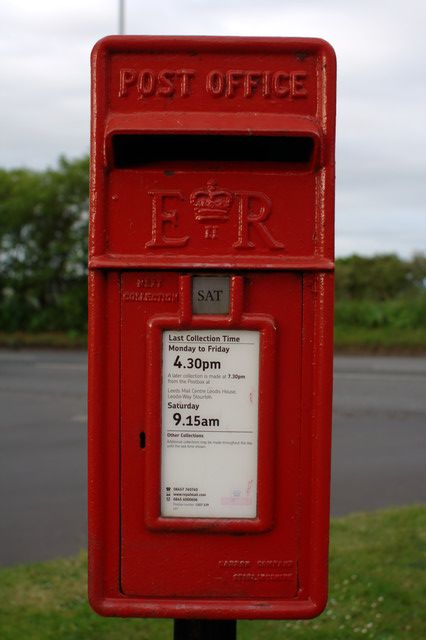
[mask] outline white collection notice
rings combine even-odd
[[[161,474],[161,516],[166,517],[199,518],[256,518],[259,378],[259,330],[213,330],[163,331],[162,385],[162,451]]]

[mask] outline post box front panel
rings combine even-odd
[[[300,408],[293,395],[300,385],[301,367],[301,331],[302,279],[299,274],[246,274],[242,276],[245,325],[257,325],[258,330],[226,328],[226,315],[214,318],[214,328],[200,328],[209,324],[209,316],[198,316],[196,329],[177,329],[180,291],[179,274],[164,272],[124,273],[121,280],[122,348],[121,377],[121,586],[126,595],[149,596],[154,583],[157,596],[179,595],[183,597],[235,596],[296,597],[298,580],[300,472]],[[158,317],[163,339],[151,345],[147,339],[148,328]],[[157,375],[153,385],[147,378],[156,366],[156,347],[162,366],[162,384]],[[161,418],[152,420],[149,406],[162,403]],[[189,349],[185,351],[172,350],[171,337],[182,338],[173,344]],[[180,471],[174,468],[174,462],[183,458],[186,464]],[[151,512],[157,503],[157,519],[152,527]],[[220,403],[215,399],[227,393],[231,399]],[[239,457],[247,466],[244,472],[237,468]],[[222,376],[231,377],[234,382],[225,387]],[[221,347],[223,351],[207,351],[208,347]],[[276,366],[280,359],[286,362],[286,368]],[[203,463],[210,477],[203,479]],[[280,290],[279,298],[269,294],[274,290]],[[163,484],[164,474],[170,478],[170,484]],[[263,344],[262,331],[266,333],[267,344]],[[157,393],[160,403],[150,396]],[[157,437],[162,428],[162,441]],[[221,473],[221,464],[228,466]]]

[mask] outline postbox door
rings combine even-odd
[[[303,276],[296,272],[248,272],[237,275],[243,327],[229,324],[229,314],[199,315],[194,329],[182,323],[182,274],[171,271],[122,273],[121,281],[121,590],[128,596],[237,597],[297,597],[299,577],[299,538],[301,409],[302,309]],[[234,457],[255,468],[255,477],[225,496],[216,515],[205,509],[205,491],[200,488],[200,456],[209,454],[213,464],[221,457],[229,467]],[[235,435],[219,434],[223,423],[230,430],[224,411],[233,404],[226,396],[224,376],[235,376],[228,386],[238,406],[239,385],[253,384],[252,397],[261,400],[256,417],[258,442],[247,445],[251,425],[244,429],[236,418]],[[185,475],[189,482],[165,487],[152,478],[158,465],[166,465],[180,459],[199,470]],[[241,362],[230,352],[172,350],[172,359],[164,354],[164,340],[173,337],[178,345],[200,344],[204,346],[221,344],[225,333],[229,344],[238,344],[244,356]],[[161,416],[156,422],[150,414],[150,393],[158,393],[161,385],[162,399],[181,406],[171,414],[170,434],[161,433]],[[173,446],[168,457],[161,456],[161,448],[168,435]],[[167,509],[166,489],[171,503],[177,505],[175,518]],[[241,344],[248,335],[254,337],[259,347]],[[203,432],[203,446],[193,437],[198,428]],[[216,480],[210,476],[207,481],[207,496]],[[247,451],[256,444],[255,462]],[[151,518],[157,503],[159,519]],[[186,510],[181,506],[185,500],[192,506]],[[153,329],[163,340],[151,336]],[[203,517],[191,516],[199,510]],[[194,273],[184,276],[190,282]],[[234,368],[227,367],[234,357]],[[160,378],[156,369],[163,368]],[[231,276],[218,272],[216,276]]]

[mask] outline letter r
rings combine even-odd
[[[260,192],[254,192],[243,191],[235,193],[239,201],[238,241],[232,245],[238,249],[249,249],[257,247],[250,239],[250,226],[255,227],[258,233],[269,248],[274,249],[280,249],[285,248],[283,244],[274,239],[264,223],[268,218],[272,209],[272,203],[270,199],[267,195]]]

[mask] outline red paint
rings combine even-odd
[[[330,45],[314,39],[112,37],[100,41],[93,50],[91,209],[89,272],[89,593],[92,606],[103,615],[188,618],[307,618],[320,614],[327,597],[333,305],[335,58]],[[160,513],[161,342],[163,329],[216,329],[255,329],[261,333],[257,518],[164,518]],[[191,297],[191,275],[227,275],[231,277],[230,311],[227,315],[193,315]],[[236,500],[247,501],[253,492],[250,484]]]

